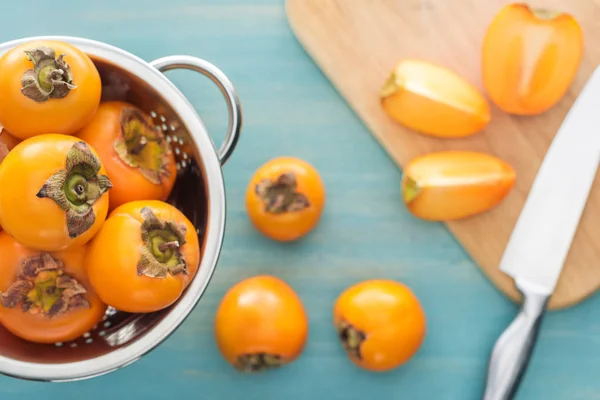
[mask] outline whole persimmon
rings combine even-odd
[[[83,262],[87,246],[73,246],[66,250],[51,253],[32,250],[22,245],[4,231],[0,233],[0,322],[9,331],[20,338],[37,343],[53,343],[74,340],[92,329],[103,317],[107,307],[94,292],[88,281]]]
[[[382,372],[396,368],[404,364],[415,355],[424,340],[426,332],[426,316],[418,299],[408,287],[398,282],[381,279],[375,279],[357,283],[344,290],[335,302],[333,312],[333,321],[340,340],[348,356],[356,365],[367,370]]]
[[[98,232],[108,212],[108,191],[111,187],[111,183],[95,150],[86,143],[73,136],[54,134],[45,134],[26,139],[13,148],[0,165],[0,224],[4,230],[25,246],[44,251],[58,251],[74,245],[84,245]]]
[[[72,135],[90,121],[98,108],[101,98],[101,78],[96,66],[88,55],[77,47],[65,42],[52,40],[36,40],[20,44],[9,50],[0,57],[0,118],[0,124],[17,138],[24,139],[49,132],[68,135]]]
[[[315,228],[321,217],[325,204],[326,194],[324,185],[319,173],[312,165],[305,161],[294,157],[279,157],[271,160],[261,166],[253,175],[246,192],[246,209],[250,220],[257,230],[271,239],[284,242],[296,240],[305,235]]]
[[[228,290],[218,307],[215,320],[215,337],[219,350],[224,358],[236,369],[246,372],[262,371],[288,364],[298,358],[304,349],[308,333],[308,318],[301,300],[292,288],[284,281],[276,277],[268,275],[259,275],[242,280]]]
[[[105,167],[113,185],[110,195],[110,211],[125,203],[137,200],[166,200],[173,187],[177,175],[175,156],[161,129],[153,123],[151,117],[134,105],[120,101],[102,102],[93,119],[76,136],[87,142],[96,149]]]
[[[20,140],[9,134],[9,132],[4,129],[0,128],[0,164],[6,156],[20,141]]]
[[[90,242],[85,263],[91,284],[102,300],[109,305],[119,310],[134,313],[143,313],[157,311],[174,303],[181,295],[195,275],[199,267],[200,251],[199,240],[195,228],[183,213],[173,206],[158,200],[126,202],[111,212],[99,232]]]

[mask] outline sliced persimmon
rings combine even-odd
[[[422,219],[440,221],[454,220],[464,218],[487,211],[496,206],[504,199],[514,185],[516,178],[516,173],[513,167],[506,162],[494,156],[485,153],[469,151],[441,151],[429,153],[415,158],[405,166],[402,181],[402,193],[404,202],[408,210],[414,215]]]
[[[491,118],[489,105],[487,101],[477,88],[453,70],[430,61],[415,59],[407,59],[399,62],[394,69],[380,92],[382,106],[385,112],[395,121],[415,131],[431,136],[448,138],[469,136],[483,130],[489,123]]]
[[[520,115],[530,115],[539,114],[548,110],[561,100],[573,82],[582,60],[584,43],[582,28],[572,15],[556,10],[532,8],[525,4],[508,4],[495,15],[486,32],[482,48],[482,77],[485,88],[492,101],[505,112]]]

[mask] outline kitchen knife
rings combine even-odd
[[[526,370],[535,345],[548,300],[554,290],[582,214],[600,162],[600,67],[597,67],[571,108],[554,138],[544,158],[500,262],[500,270],[512,277],[523,298],[520,312],[498,339],[492,351],[489,363],[483,400],[506,400],[513,399]]]

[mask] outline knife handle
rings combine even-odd
[[[535,285],[517,280],[514,282],[524,298],[518,315],[498,339],[492,351],[488,369],[487,380],[483,400],[509,400],[513,399],[525,372],[536,343],[541,323],[546,309],[549,296],[536,289]]]

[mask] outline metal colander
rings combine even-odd
[[[47,381],[67,381],[84,379],[108,373],[134,362],[165,340],[186,318],[198,302],[210,280],[219,257],[225,228],[225,192],[221,167],[229,157],[237,144],[241,128],[241,107],[236,91],[227,77],[215,66],[201,59],[189,56],[169,56],[149,63],[123,50],[103,43],[82,38],[59,36],[43,36],[26,38],[0,44],[0,55],[21,42],[43,39],[61,40],[77,46],[91,57],[100,72],[103,84],[103,100],[124,100],[136,105],[150,114],[159,128],[163,130],[176,156],[178,176],[168,202],[182,211],[196,227],[201,247],[201,260],[198,272],[178,301],[168,308],[150,314],[130,314],[109,308],[103,320],[91,331],[74,341],[45,345],[27,342],[14,336],[0,326],[0,373],[18,378]],[[224,143],[217,151],[200,118],[191,104],[163,73],[172,69],[189,69],[199,72],[213,81],[224,95],[229,110],[229,127]]]

